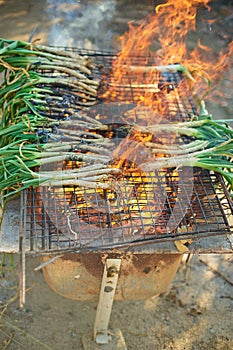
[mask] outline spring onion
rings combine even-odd
[[[171,135],[187,136],[193,140],[188,143],[167,145],[162,145],[158,143],[148,142],[144,144],[150,148],[151,152],[157,156],[140,165],[141,169],[147,169],[148,171],[152,171],[156,169],[187,166],[204,168],[221,174],[227,181],[230,185],[230,189],[233,190],[233,129],[227,124],[227,120],[213,120],[211,115],[206,114],[202,116],[197,116],[192,120],[185,122],[153,125],[143,128],[143,130],[149,132],[158,137],[167,133]]]

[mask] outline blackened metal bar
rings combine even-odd
[[[46,248],[45,242],[46,228],[46,209],[44,203],[45,203],[44,199],[47,197],[45,197],[46,193],[46,190],[44,186],[42,188],[42,195],[43,193],[42,198],[41,204],[42,208],[41,206],[42,216],[42,227],[41,242],[41,246],[43,250]]]
[[[34,235],[36,226],[35,209],[34,211],[35,206],[34,189],[31,189],[30,194],[31,203],[29,203],[30,209],[30,250],[33,251],[34,249]],[[26,192],[26,196],[28,197],[28,192]],[[27,202],[27,199],[26,200]]]
[[[227,189],[223,179],[221,175],[220,177],[220,174],[214,174],[216,175],[218,179],[221,184],[222,188],[224,192],[224,194],[226,198],[229,205],[229,209],[231,210],[232,216],[233,214],[233,202],[231,197]]]
[[[51,227],[50,227],[51,225],[54,226],[53,223],[52,221],[51,223],[51,218],[49,216],[49,214],[47,219],[48,221],[48,228],[49,226],[48,233],[48,245],[49,251],[52,247],[52,236],[53,232],[51,232]],[[51,201],[50,190],[49,192],[47,188],[47,194],[48,198],[47,196],[48,209],[49,211],[49,207],[50,208],[52,204],[51,205]],[[52,210],[56,213],[56,212],[54,208]],[[57,217],[57,216],[55,213],[55,217]]]
[[[104,198],[106,205],[106,210],[107,224],[108,232],[109,242],[113,242],[114,240],[112,228],[112,222],[110,212],[110,206],[108,198],[108,193],[106,189],[104,189],[103,192]]]
[[[24,244],[25,244],[24,240],[26,228],[26,205],[25,207],[26,201],[26,191],[22,191],[20,197],[20,221],[19,242],[19,274],[18,272],[19,280],[19,307],[21,308],[23,307],[25,303],[26,287],[26,260],[25,249]]]
[[[231,210],[231,215],[233,215],[233,203],[231,198],[226,188],[223,178],[218,174],[216,174],[216,176],[218,180],[221,185],[221,187],[227,200],[229,205],[229,209]],[[227,220],[225,211],[223,209],[222,205],[218,196],[216,196],[216,198],[219,204],[219,208],[222,214],[223,219],[225,224],[229,229],[230,231],[230,226],[228,220]]]

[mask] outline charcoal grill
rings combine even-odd
[[[206,253],[222,253],[232,251],[233,206],[226,184],[220,175],[202,169],[185,167],[177,169],[160,170],[156,172],[136,171],[137,164],[148,155],[146,150],[138,145],[136,161],[127,154],[127,159],[120,165],[124,170],[124,176],[111,178],[114,184],[113,188],[99,188],[93,189],[74,186],[64,187],[41,187],[22,192],[19,211],[10,203],[3,220],[2,244],[6,251],[20,251],[22,272],[25,268],[24,255],[43,255],[42,264],[47,282],[58,292],[66,297],[77,298],[77,281],[73,282],[65,262],[73,262],[72,273],[75,267],[91,274],[95,293],[100,282],[95,280],[94,269],[100,273],[103,267],[103,256],[115,259],[113,265],[131,254],[132,260],[129,266],[135,271],[136,261],[140,260],[147,266],[140,266],[142,273],[136,272],[137,280],[140,275],[140,282],[148,274],[148,287],[158,276],[158,269],[151,271],[151,266],[155,255],[175,268],[170,273],[165,269],[170,278],[162,287],[152,288],[152,294],[158,294],[165,290],[174,276],[184,251]],[[86,55],[96,64],[92,75],[101,81],[97,103],[85,110],[89,117],[100,116],[107,126],[100,136],[112,142],[112,154],[123,144],[126,148],[131,145],[129,136],[140,126],[144,126],[145,120],[140,119],[141,114],[154,116],[153,106],[137,109],[142,97],[147,98],[153,96],[153,100],[162,102],[163,118],[167,121],[186,121],[197,112],[187,79],[182,73],[168,66],[163,69],[156,69],[156,62],[151,58],[146,59],[151,81],[146,84],[135,79],[132,72],[126,73],[120,85],[113,80],[112,66],[116,57],[114,53],[83,50],[74,50],[82,55]],[[114,273],[108,274],[109,262],[106,261],[105,281],[119,273],[119,264]],[[145,57],[136,57],[132,63],[136,66],[144,66]],[[13,233],[14,222],[20,222],[18,236]],[[82,286],[79,279],[80,296],[83,297],[87,280]],[[174,244],[178,241],[182,242],[184,250],[179,252]],[[59,287],[60,281],[69,286],[64,290]],[[130,287],[130,283],[125,279],[126,274],[122,273],[125,285]],[[170,143],[169,136],[160,135],[162,139]],[[70,161],[68,167],[76,167],[76,161]],[[64,274],[57,267],[63,265]],[[106,328],[108,323],[108,319],[101,328]],[[22,290],[26,281],[21,280]],[[114,86],[114,94],[108,93]],[[24,302],[23,291],[20,300]],[[184,144],[189,139],[182,139]],[[145,293],[143,298],[151,295]],[[85,143],[85,133],[82,141]],[[59,270],[59,276],[54,272]],[[98,322],[101,317],[97,315]],[[54,261],[59,261],[57,266]],[[128,143],[124,143],[128,137]]]
[[[137,173],[126,169],[138,166],[127,153],[127,164],[120,165],[125,173],[123,177],[114,179],[114,189],[92,189],[83,187],[71,186],[67,189],[55,187],[44,187],[40,189],[32,190],[28,193],[24,192],[21,199],[23,235],[24,241],[28,247],[27,251],[41,253],[63,251],[102,251],[106,249],[121,248],[126,249],[138,246],[147,246],[182,239],[197,241],[201,238],[213,236],[226,236],[231,233],[231,225],[229,218],[232,214],[232,202],[226,186],[222,178],[217,174],[196,168],[192,169],[185,167],[177,170],[171,169],[165,171],[149,172],[144,171]],[[115,54],[84,50],[78,50],[79,54],[87,55],[96,64],[92,76],[101,80],[101,84],[97,104],[88,108],[87,115],[93,118],[98,114],[108,127],[103,133],[105,140],[110,138],[113,142],[113,151],[123,143],[128,134],[132,132],[131,125],[142,125],[146,122],[140,118],[141,113],[154,117],[152,108],[137,109],[141,96],[153,96],[154,100],[158,99],[162,105],[163,118],[167,121],[184,121],[189,119],[191,115],[197,113],[186,77],[174,69],[169,70],[169,66],[162,72],[158,70],[149,71],[151,84],[142,84],[137,82],[132,73],[126,74],[121,85],[115,82],[112,75],[112,64],[116,58]],[[147,155],[147,150],[141,149],[139,144],[136,163],[142,161]],[[140,67],[146,59],[138,56],[132,63]],[[114,85],[114,93],[106,98],[106,91],[110,90]],[[156,64],[152,59],[148,59],[148,68]],[[141,198],[148,200],[147,205],[142,204]],[[164,141],[169,142],[169,134]],[[82,139],[85,144],[85,132]],[[125,147],[130,146],[130,140]]]

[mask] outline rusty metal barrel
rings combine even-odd
[[[143,300],[156,295],[159,295],[165,292],[174,278],[182,258],[182,254],[157,254],[133,253],[118,254],[112,253],[108,254],[100,253],[66,253],[47,265],[43,269],[44,276],[46,281],[52,290],[64,297],[75,300],[98,300],[105,260],[108,258],[120,258],[122,259],[117,288],[115,296],[115,300]],[[41,261],[48,262],[51,258],[51,256],[44,256]]]

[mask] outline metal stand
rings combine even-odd
[[[25,199],[25,193],[24,190],[20,197],[20,212],[21,218],[24,218],[20,220],[19,239],[19,274],[18,272],[19,278],[19,307],[22,308],[24,307],[26,296],[26,257],[24,243],[24,235],[26,223],[25,221],[26,216],[24,212],[25,208],[23,204]]]
[[[107,259],[105,265],[102,280],[102,282],[97,309],[95,322],[94,327],[94,331],[93,338],[90,334],[83,336],[83,346],[85,350],[95,350],[99,349],[108,350],[127,350],[127,348],[122,334],[120,329],[109,330],[108,327],[115,293],[116,289],[121,262],[121,259]]]

